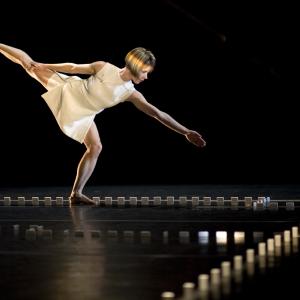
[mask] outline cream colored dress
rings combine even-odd
[[[93,122],[96,115],[106,108],[116,105],[129,97],[135,89],[132,81],[123,81],[119,75],[121,69],[107,62],[100,71],[86,79],[83,79],[77,76],[69,76],[56,72],[49,80],[47,87],[48,91],[42,95],[52,112],[58,124],[63,132],[68,136],[81,143],[83,143],[85,137],[89,129]]]

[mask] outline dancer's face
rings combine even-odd
[[[153,67],[148,65],[146,65],[142,67],[140,71],[139,71],[137,76],[133,76],[133,79],[132,79],[135,84],[138,84],[142,82],[147,79],[148,79],[148,74],[152,72],[153,71]]]

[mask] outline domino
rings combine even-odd
[[[203,205],[206,206],[211,206],[211,197],[203,197]]]
[[[142,207],[147,206],[149,206],[149,197],[141,197],[141,205]]]
[[[56,197],[56,205],[59,206],[63,206],[64,202],[64,201],[63,197]]]
[[[11,206],[11,197],[4,197],[4,205],[7,206]]]
[[[32,205],[34,206],[38,206],[39,204],[39,197],[32,197],[31,201],[32,199]]]
[[[44,197],[45,205],[46,206],[51,206],[52,204],[52,198],[50,197]]]
[[[161,197],[159,196],[154,196],[153,198],[154,206],[160,206],[161,204]]]
[[[137,205],[137,197],[135,197],[131,196],[130,198],[129,196],[129,203],[131,207],[136,207]]]
[[[25,197],[19,197],[17,198],[18,202],[18,205],[21,206],[25,206]]]
[[[124,207],[125,205],[125,197],[120,196],[118,197],[117,198],[117,203],[118,207]]]

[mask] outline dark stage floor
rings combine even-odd
[[[4,197],[16,198],[22,196],[28,199],[32,197],[58,196],[67,197],[69,189],[56,187],[7,189],[0,190],[0,234],[0,279],[1,299],[34,299],[135,300],[160,300],[163,292],[172,291],[176,297],[167,299],[262,299],[280,296],[290,299],[296,299],[299,289],[297,285],[300,267],[298,233],[300,218],[299,196],[300,188],[296,186],[210,186],[125,186],[93,187],[86,190],[90,196],[105,197],[126,197],[159,196],[164,197],[172,195],[176,198],[180,196],[195,197],[226,197],[237,196],[241,198],[248,196],[255,198],[262,196],[270,196],[272,200],[293,200],[295,205],[287,207],[283,201],[278,207],[257,209],[229,205],[208,207],[203,205],[181,207],[177,206],[160,206],[132,207],[128,205],[123,207],[87,206],[62,206],[4,205]],[[199,274],[210,274],[214,268],[219,269],[223,261],[231,262],[230,275],[227,279],[222,275],[220,285],[212,285],[208,298],[199,292],[198,279]],[[269,251],[268,241],[274,240],[275,236],[280,236],[281,245]],[[195,287],[190,296],[181,287],[186,282],[194,283]],[[248,249],[254,249],[255,255],[253,263],[247,263],[246,253]],[[234,266],[235,257],[241,255],[243,261],[240,269]],[[265,256],[258,253],[259,246],[266,242],[267,252]]]

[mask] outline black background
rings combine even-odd
[[[87,63],[99,60],[108,61],[123,68],[125,54],[134,47],[141,46],[152,50],[157,59],[157,66],[149,80],[135,87],[153,104],[189,128],[199,131],[207,141],[207,148],[198,150],[183,137],[140,112],[131,103],[122,103],[99,114],[95,119],[103,145],[103,151],[89,184],[154,184],[251,183],[260,184],[299,183],[299,178],[295,172],[299,170],[297,116],[291,100],[282,93],[281,80],[282,17],[279,4],[263,2],[193,1],[168,1],[77,1],[43,2],[33,5],[26,3],[7,3],[1,7],[0,42],[23,49],[37,61],[52,63],[64,62]],[[0,60],[1,100],[1,186],[40,185],[71,185],[74,179],[76,168],[85,148],[62,133],[50,111],[41,96],[45,89],[25,73],[22,68],[1,56]]]

